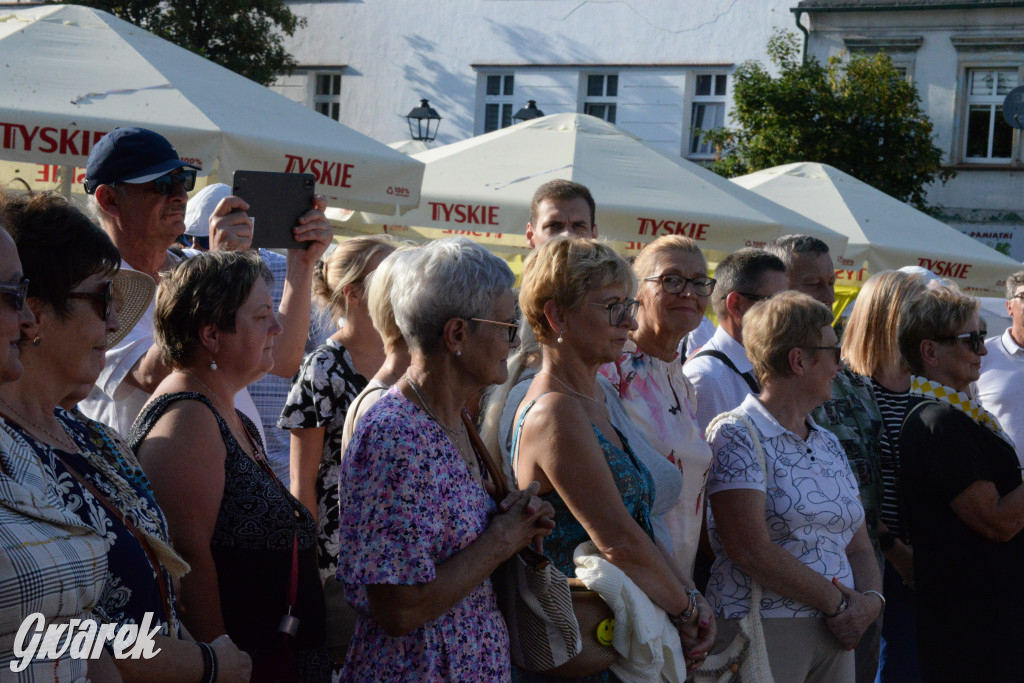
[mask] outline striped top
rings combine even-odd
[[[883,498],[881,512],[881,519],[891,532],[904,542],[908,542],[908,534],[903,521],[899,502],[900,488],[899,455],[898,440],[903,421],[906,415],[909,397],[909,392],[892,392],[872,378],[872,385],[877,403],[883,422],[880,441],[881,453],[881,468],[883,480]]]

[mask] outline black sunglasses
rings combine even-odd
[[[756,303],[764,301],[771,299],[773,295],[764,295],[754,294],[743,292],[737,291],[736,293],[745,298]]]
[[[683,292],[687,284],[692,284],[694,294],[698,296],[710,296],[714,289],[716,283],[715,279],[704,276],[693,278],[687,278],[679,275],[671,274],[664,274],[664,275],[645,277],[643,281],[659,281],[664,291],[669,294],[678,294]]]
[[[978,354],[983,346],[987,332],[986,330],[977,330],[955,336],[935,340],[941,343],[953,343],[961,341],[967,344],[971,349],[973,353]]]
[[[471,318],[468,320],[484,323],[503,326],[507,328],[508,341],[509,345],[513,343],[518,333],[519,325],[518,323],[512,323],[476,318]]]
[[[102,291],[98,292],[68,292],[67,299],[79,299],[91,301],[96,307],[97,312],[104,321],[109,320],[114,310],[114,298],[113,294],[114,286],[112,281],[107,281]]]
[[[197,171],[193,169],[186,169],[182,168],[168,173],[157,178],[152,181],[157,192],[164,195],[169,195],[173,193],[175,184],[180,185],[186,192],[194,190],[197,175]]]
[[[841,345],[836,345],[834,346],[823,346],[809,347],[809,350],[821,351],[830,350],[834,352],[834,359],[836,364],[838,365],[842,364],[842,349]]]
[[[19,312],[23,310],[29,286],[29,278],[23,278],[17,282],[0,282],[0,292],[7,300],[12,309]]]

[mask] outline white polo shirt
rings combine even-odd
[[[1014,341],[1010,333],[1010,327],[1000,336],[995,336],[986,340],[987,355],[982,357],[980,378],[976,383],[978,400],[982,406],[996,417],[1004,430],[1014,442],[1018,459],[1024,466],[1024,349]]]

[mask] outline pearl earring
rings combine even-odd
[[[462,353],[461,349],[456,349],[455,353],[453,354],[457,357],[459,357],[463,354]]]
[[[212,371],[216,371],[218,368],[217,364],[215,360],[211,360],[209,367]]]
[[[564,332],[561,330],[559,330],[559,335],[557,339],[557,343],[563,343],[564,340],[563,337]]]

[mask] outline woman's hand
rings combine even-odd
[[[868,627],[880,616],[882,608],[881,601],[873,595],[868,596],[846,587],[833,578],[833,583],[846,598],[848,602],[848,608],[835,617],[826,617],[826,623],[833,634],[840,643],[849,650],[853,650]]]
[[[688,673],[691,673],[702,665],[713,646],[717,632],[717,627],[713,611],[702,595],[697,594],[697,609],[695,618],[683,625],[679,630],[680,638],[684,653]]]
[[[503,541],[502,546],[511,549],[510,556],[532,543],[535,550],[542,553],[542,539],[551,533],[555,526],[553,519],[554,511],[550,503],[543,501],[536,495],[540,486],[539,482],[534,481],[525,490],[512,492],[498,505],[498,512],[492,520],[489,528],[500,534]]]
[[[217,658],[217,675],[216,680],[226,683],[247,683],[250,679],[252,668],[252,664],[250,656],[235,645],[228,635],[224,634],[209,643]]]

